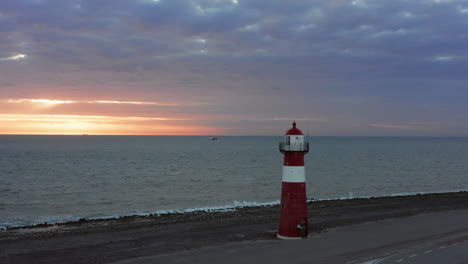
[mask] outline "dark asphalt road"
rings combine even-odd
[[[239,243],[221,246],[205,248],[149,257],[144,257],[117,262],[119,264],[178,263],[197,263],[210,264],[221,263],[226,264],[233,263],[267,263],[271,264],[288,263],[294,264],[307,263],[342,263],[351,264],[356,263],[377,264],[400,263],[467,263],[468,257],[468,210],[456,210],[386,220],[355,225],[335,229],[319,234],[312,234],[310,239],[290,241],[260,241]]]
[[[417,264],[438,264],[442,263],[453,264],[457,264],[468,263],[468,234],[463,236],[452,239],[418,247],[391,255],[385,258],[375,262],[375,264],[396,264],[400,263],[402,264],[406,263]]]

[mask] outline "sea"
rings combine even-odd
[[[180,213],[196,211],[212,211],[233,210],[240,207],[261,206],[278,204],[281,191],[282,165],[283,156],[279,151],[278,144],[283,137],[253,136],[226,136],[214,141],[202,136],[58,136],[0,135],[0,229],[44,223],[60,223],[82,219],[112,218],[121,216]],[[468,138],[390,137],[308,137],[310,151],[305,158],[308,199],[313,200],[358,198],[458,191],[468,191]]]

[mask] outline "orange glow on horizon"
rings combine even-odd
[[[195,104],[182,104],[171,102],[133,101],[109,100],[72,100],[37,98],[9,99],[0,99],[0,107],[5,107],[3,113],[0,112],[0,134],[42,134],[75,135],[85,134],[104,135],[198,135],[221,134],[225,129],[199,125],[191,118],[178,118],[174,112],[162,112],[166,108],[157,108],[161,106],[181,107]],[[104,109],[97,105],[107,105]],[[150,108],[143,106],[154,106],[154,109]]]
[[[173,119],[154,117],[126,117],[104,116],[59,115],[35,115],[13,114],[0,114],[0,134],[39,134],[62,135],[79,135],[83,134],[100,135],[200,135],[219,134],[223,132],[223,129],[204,126],[191,125],[190,120],[184,119]]]
[[[82,103],[87,104],[85,103],[92,104],[118,104],[141,105],[147,105],[170,106],[178,106],[181,104],[173,103],[150,102],[130,101],[107,100],[80,101],[68,100],[39,99],[9,99],[4,101],[8,103],[15,103],[19,104],[24,103],[41,104],[54,105],[63,104]]]
[[[67,104],[77,102],[75,101],[68,101],[58,100],[40,99],[8,99],[7,102],[10,103],[41,103],[54,105],[57,104]]]
[[[84,101],[87,103],[114,104],[125,104],[144,105],[148,105],[173,106],[177,106],[181,104],[169,103],[150,102],[126,101],[111,101],[99,100],[97,101]]]

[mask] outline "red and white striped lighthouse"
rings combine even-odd
[[[295,121],[292,128],[287,131],[284,138],[284,142],[280,142],[279,149],[284,155],[281,201],[280,208],[280,218],[279,229],[277,237],[281,239],[298,239],[307,237],[309,233],[308,226],[307,208],[306,185],[304,162],[304,155],[308,153],[309,149],[309,143],[305,141],[303,133],[296,126]]]

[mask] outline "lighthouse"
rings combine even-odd
[[[284,154],[282,181],[282,186],[280,210],[280,217],[279,230],[276,236],[281,239],[298,239],[307,237],[309,233],[308,226],[307,208],[306,185],[304,162],[304,156],[309,152],[309,143],[305,141],[302,131],[296,127],[296,123],[294,120],[292,128],[287,131],[284,137],[284,141],[279,144],[279,151]]]

